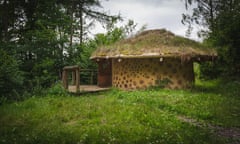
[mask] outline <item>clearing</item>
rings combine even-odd
[[[166,90],[155,88],[139,91],[121,91],[114,89],[104,92],[92,94],[84,94],[79,96],[75,96],[63,94],[49,94],[43,97],[34,96],[23,101],[0,104],[0,143],[115,143],[159,143],[163,144],[176,143],[233,143],[240,143],[239,127],[240,129],[240,83],[236,81],[225,83],[219,80],[214,81],[198,82],[196,87],[191,90]]]

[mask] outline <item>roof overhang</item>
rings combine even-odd
[[[180,59],[184,61],[191,61],[189,60],[198,62],[207,61],[212,61],[216,59],[217,57],[217,55],[216,54],[210,55],[185,55],[187,54],[183,55],[163,55],[155,54],[151,53],[153,54],[133,55],[124,55],[120,54],[122,55],[106,56],[94,56],[90,57],[91,60],[108,59],[134,59],[139,58],[143,59],[148,58],[173,58]]]

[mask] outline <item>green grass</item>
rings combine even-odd
[[[143,91],[133,91],[129,92],[113,89],[107,92],[92,94],[86,94],[79,96],[73,96],[65,94],[50,94],[44,97],[32,97],[24,101],[11,103],[5,103],[0,106],[0,143],[104,143],[167,143],[165,144],[174,143],[217,143],[240,142],[240,140],[235,140],[219,136],[210,128],[202,126],[200,127],[190,123],[182,121],[179,117],[184,117],[196,120],[201,123],[208,124],[225,128],[240,128],[240,83],[236,81],[230,83],[222,84],[222,81],[217,80],[215,81],[201,82],[197,80],[197,86],[191,90],[175,90],[151,89]]]

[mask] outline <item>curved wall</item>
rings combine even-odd
[[[127,59],[112,59],[112,86],[122,89],[139,89],[146,88],[152,86],[164,86],[167,88],[173,89],[186,88],[191,87],[194,81],[193,64],[191,61],[189,62],[182,63],[180,59],[168,58],[159,59],[159,58],[132,58]]]

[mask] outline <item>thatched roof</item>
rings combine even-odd
[[[216,51],[212,49],[205,47],[197,42],[183,37],[177,36],[170,32],[164,29],[159,29],[157,30],[151,30],[145,31],[131,38],[126,39],[115,43],[111,45],[103,46],[99,47],[96,51],[92,53],[91,59],[112,58],[141,58],[162,57],[179,57],[183,59],[204,60],[210,60],[216,57],[217,55]]]

